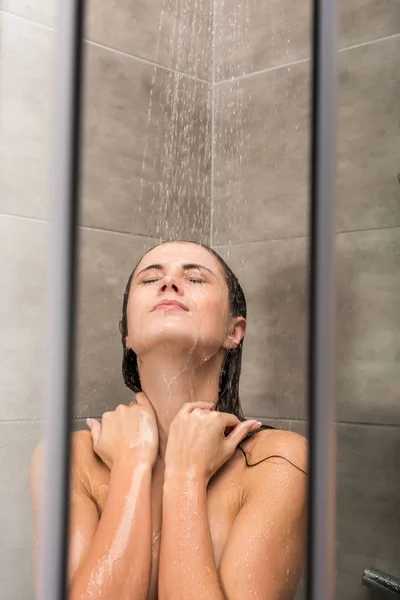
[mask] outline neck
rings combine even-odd
[[[223,355],[218,353],[207,360],[199,360],[187,353],[187,349],[179,355],[175,352],[166,352],[166,348],[154,351],[138,360],[138,364],[142,390],[148,398],[155,411],[159,436],[159,448],[157,462],[164,463],[170,425],[173,420],[185,402],[203,401],[216,403],[218,399],[220,370],[222,365]]]

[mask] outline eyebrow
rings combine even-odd
[[[214,277],[216,277],[215,273],[206,267],[205,266],[193,263],[190,263],[182,265],[182,270],[198,269],[202,269],[206,270],[211,273]],[[140,274],[146,271],[156,269],[154,270],[159,270],[163,271],[165,267],[161,264],[153,264],[146,267],[139,272],[135,277],[135,278],[139,277]]]

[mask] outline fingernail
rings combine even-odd
[[[87,426],[91,429],[91,419],[89,418],[86,419]]]

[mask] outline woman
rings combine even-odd
[[[240,284],[225,262],[209,247],[191,242],[169,242],[157,245],[142,257],[127,283],[120,326],[123,348],[123,376],[128,387],[137,393],[135,401],[104,414],[101,423],[89,418],[89,430],[72,434],[71,507],[69,550],[69,599],[112,600],[218,600],[292,600],[301,575],[305,554],[306,516],[306,439],[292,432],[266,429],[254,434],[260,423],[243,418],[238,395],[242,345],[246,327],[246,303]],[[31,459],[31,482],[36,541],[38,536],[39,490],[43,449],[40,443]],[[35,543],[36,587],[38,548]]]

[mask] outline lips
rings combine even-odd
[[[160,308],[170,306],[175,306],[186,311],[190,310],[182,303],[176,300],[170,300],[164,299],[155,304],[154,308],[153,306],[153,310]]]

